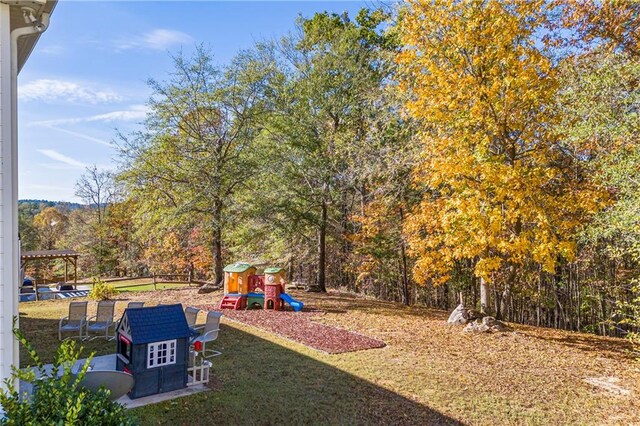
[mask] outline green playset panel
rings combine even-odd
[[[256,305],[260,307],[260,309],[264,309],[264,294],[258,294],[256,295],[248,295],[247,298],[247,309],[252,309],[256,308]]]

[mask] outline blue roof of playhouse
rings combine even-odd
[[[125,314],[128,320],[133,344],[142,344],[166,340],[191,337],[192,332],[187,323],[181,304],[174,305],[165,305],[153,307],[133,308],[126,309]]]

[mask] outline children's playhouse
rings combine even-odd
[[[286,284],[285,271],[281,268],[266,268],[263,275],[256,275],[257,268],[248,263],[235,263],[224,268],[224,296],[220,305],[220,309],[235,309],[235,310],[256,308],[278,310],[283,310],[285,303],[289,305],[297,312],[303,309],[303,303],[291,297],[285,290]]]
[[[117,339],[116,369],[133,375],[135,383],[128,396],[133,399],[154,394],[185,388],[195,376],[190,378],[189,374],[194,370],[190,365],[190,338],[195,334],[188,326],[181,304],[139,308],[130,308],[126,309],[120,321],[116,331]]]

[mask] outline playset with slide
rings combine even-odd
[[[264,275],[256,275],[257,268],[247,263],[235,263],[224,268],[224,296],[220,304],[220,309],[232,309],[236,310],[257,308],[279,310],[284,309],[284,303],[288,304],[297,312],[303,309],[303,303],[293,298],[285,292],[286,279],[282,268],[268,268],[264,270]]]

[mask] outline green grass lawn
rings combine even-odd
[[[134,285],[120,285],[116,286],[119,291],[125,292],[134,291],[136,292],[141,291],[154,291],[154,287],[153,282],[149,284],[139,285],[140,284]],[[178,288],[182,288],[186,286],[186,283],[157,283],[155,287],[158,290],[162,290]]]
[[[132,414],[144,425],[236,424],[535,424],[640,424],[640,372],[626,354],[628,347],[624,341],[582,334],[517,326],[514,334],[464,335],[459,328],[446,326],[446,313],[423,308],[407,308],[400,305],[337,294],[326,295],[297,292],[292,296],[305,302],[305,306],[322,311],[315,320],[362,333],[387,342],[386,348],[333,355],[326,354],[264,331],[223,319],[222,331],[214,346],[224,354],[213,359],[211,391],[132,410]],[[21,327],[48,360],[59,343],[55,337],[58,318],[66,313],[67,300],[21,303]],[[198,295],[196,288],[153,292],[132,292],[121,294],[117,309],[121,313],[128,300],[144,300],[150,305],[175,301],[189,305],[216,304],[222,294]],[[614,377],[617,385],[631,391],[631,395],[615,395],[586,383],[585,377]],[[97,340],[84,345],[100,354],[113,353],[116,344]]]
[[[108,282],[109,285],[116,287],[120,291],[125,292],[136,291],[134,292],[145,291],[154,291],[153,279],[149,278],[143,278],[141,279],[135,279],[119,281]],[[162,290],[188,287],[189,283],[183,282],[174,283],[156,282],[156,290]],[[192,283],[193,288],[197,286]]]

